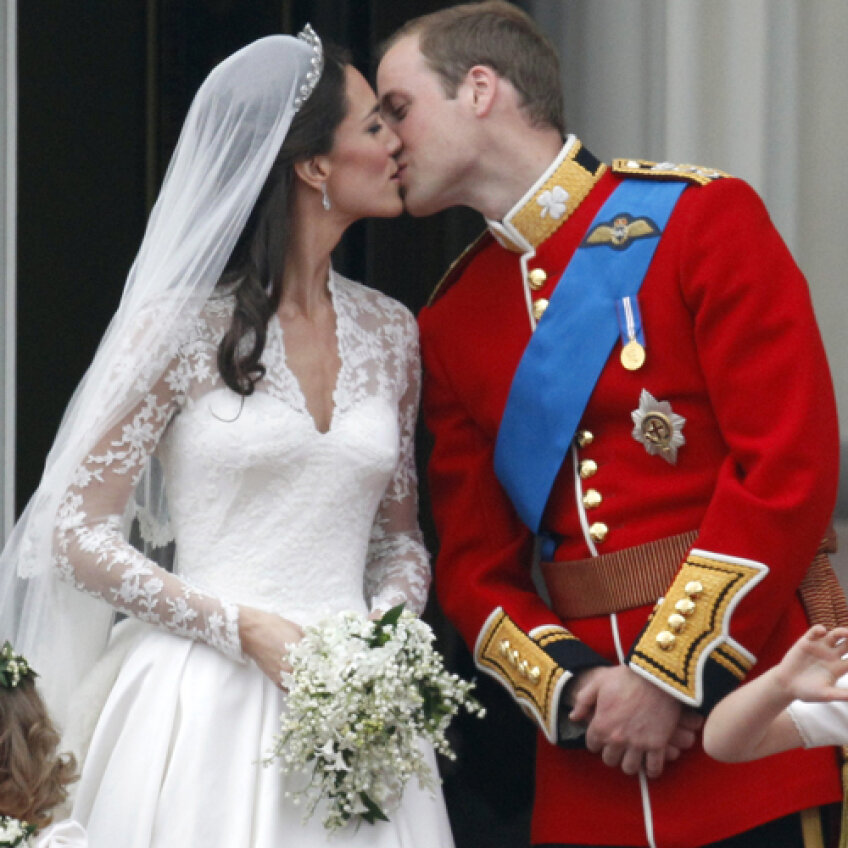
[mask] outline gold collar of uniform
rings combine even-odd
[[[503,247],[517,253],[527,253],[536,248],[553,234],[573,213],[595,185],[605,171],[607,166],[594,158],[575,136],[569,136],[561,152],[547,170],[501,222],[487,221],[490,232]]]

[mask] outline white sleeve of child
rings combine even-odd
[[[37,836],[34,843],[34,848],[88,848],[89,843],[85,832],[81,825],[72,819],[67,819],[58,822],[48,827]]]
[[[848,744],[848,702],[807,702],[795,700],[791,703],[787,710],[803,740],[805,748]],[[848,688],[848,675],[844,675],[836,683],[841,688]]]

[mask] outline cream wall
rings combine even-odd
[[[841,218],[848,194],[848,49],[848,4],[842,0],[532,0],[525,4],[561,51],[566,97],[566,115],[571,127],[599,157],[630,156],[712,165],[744,178],[757,188],[808,279],[830,359],[840,408],[842,441],[848,446],[848,356],[843,352],[848,336],[848,229]]]

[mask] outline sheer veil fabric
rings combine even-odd
[[[322,64],[320,40],[308,26],[299,37],[270,36],[243,48],[215,68],[198,91],[187,117],[138,254],[128,276],[121,301],[91,365],[70,402],[47,460],[41,483],[11,535],[0,559],[0,642],[8,638],[41,675],[41,690],[56,721],[64,722],[67,697],[104,649],[115,612],[106,604],[62,583],[53,567],[56,523],[61,501],[98,434],[106,433],[144,398],[172,360],[183,328],[196,318],[216,284],[263,185],[297,111],[319,80]],[[161,477],[150,462],[139,479],[135,496],[123,518],[125,527],[142,511],[144,529],[162,542],[167,524]]]

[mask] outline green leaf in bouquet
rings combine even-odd
[[[379,647],[387,643],[391,637],[389,630],[394,630],[404,610],[405,603],[401,603],[391,608],[378,619],[375,623],[375,633],[369,643],[371,647]]]
[[[451,712],[451,707],[449,703],[445,698],[441,690],[436,686],[426,684],[422,682],[418,687],[422,700],[423,711],[428,718],[434,719],[438,719]]]
[[[388,818],[379,806],[364,792],[359,792],[360,799],[365,806],[367,811],[361,815],[361,818],[369,824],[373,824],[377,821],[382,821],[389,822]]]
[[[394,628],[399,620],[405,607],[405,603],[401,603],[391,608],[377,621],[377,625],[382,628]]]

